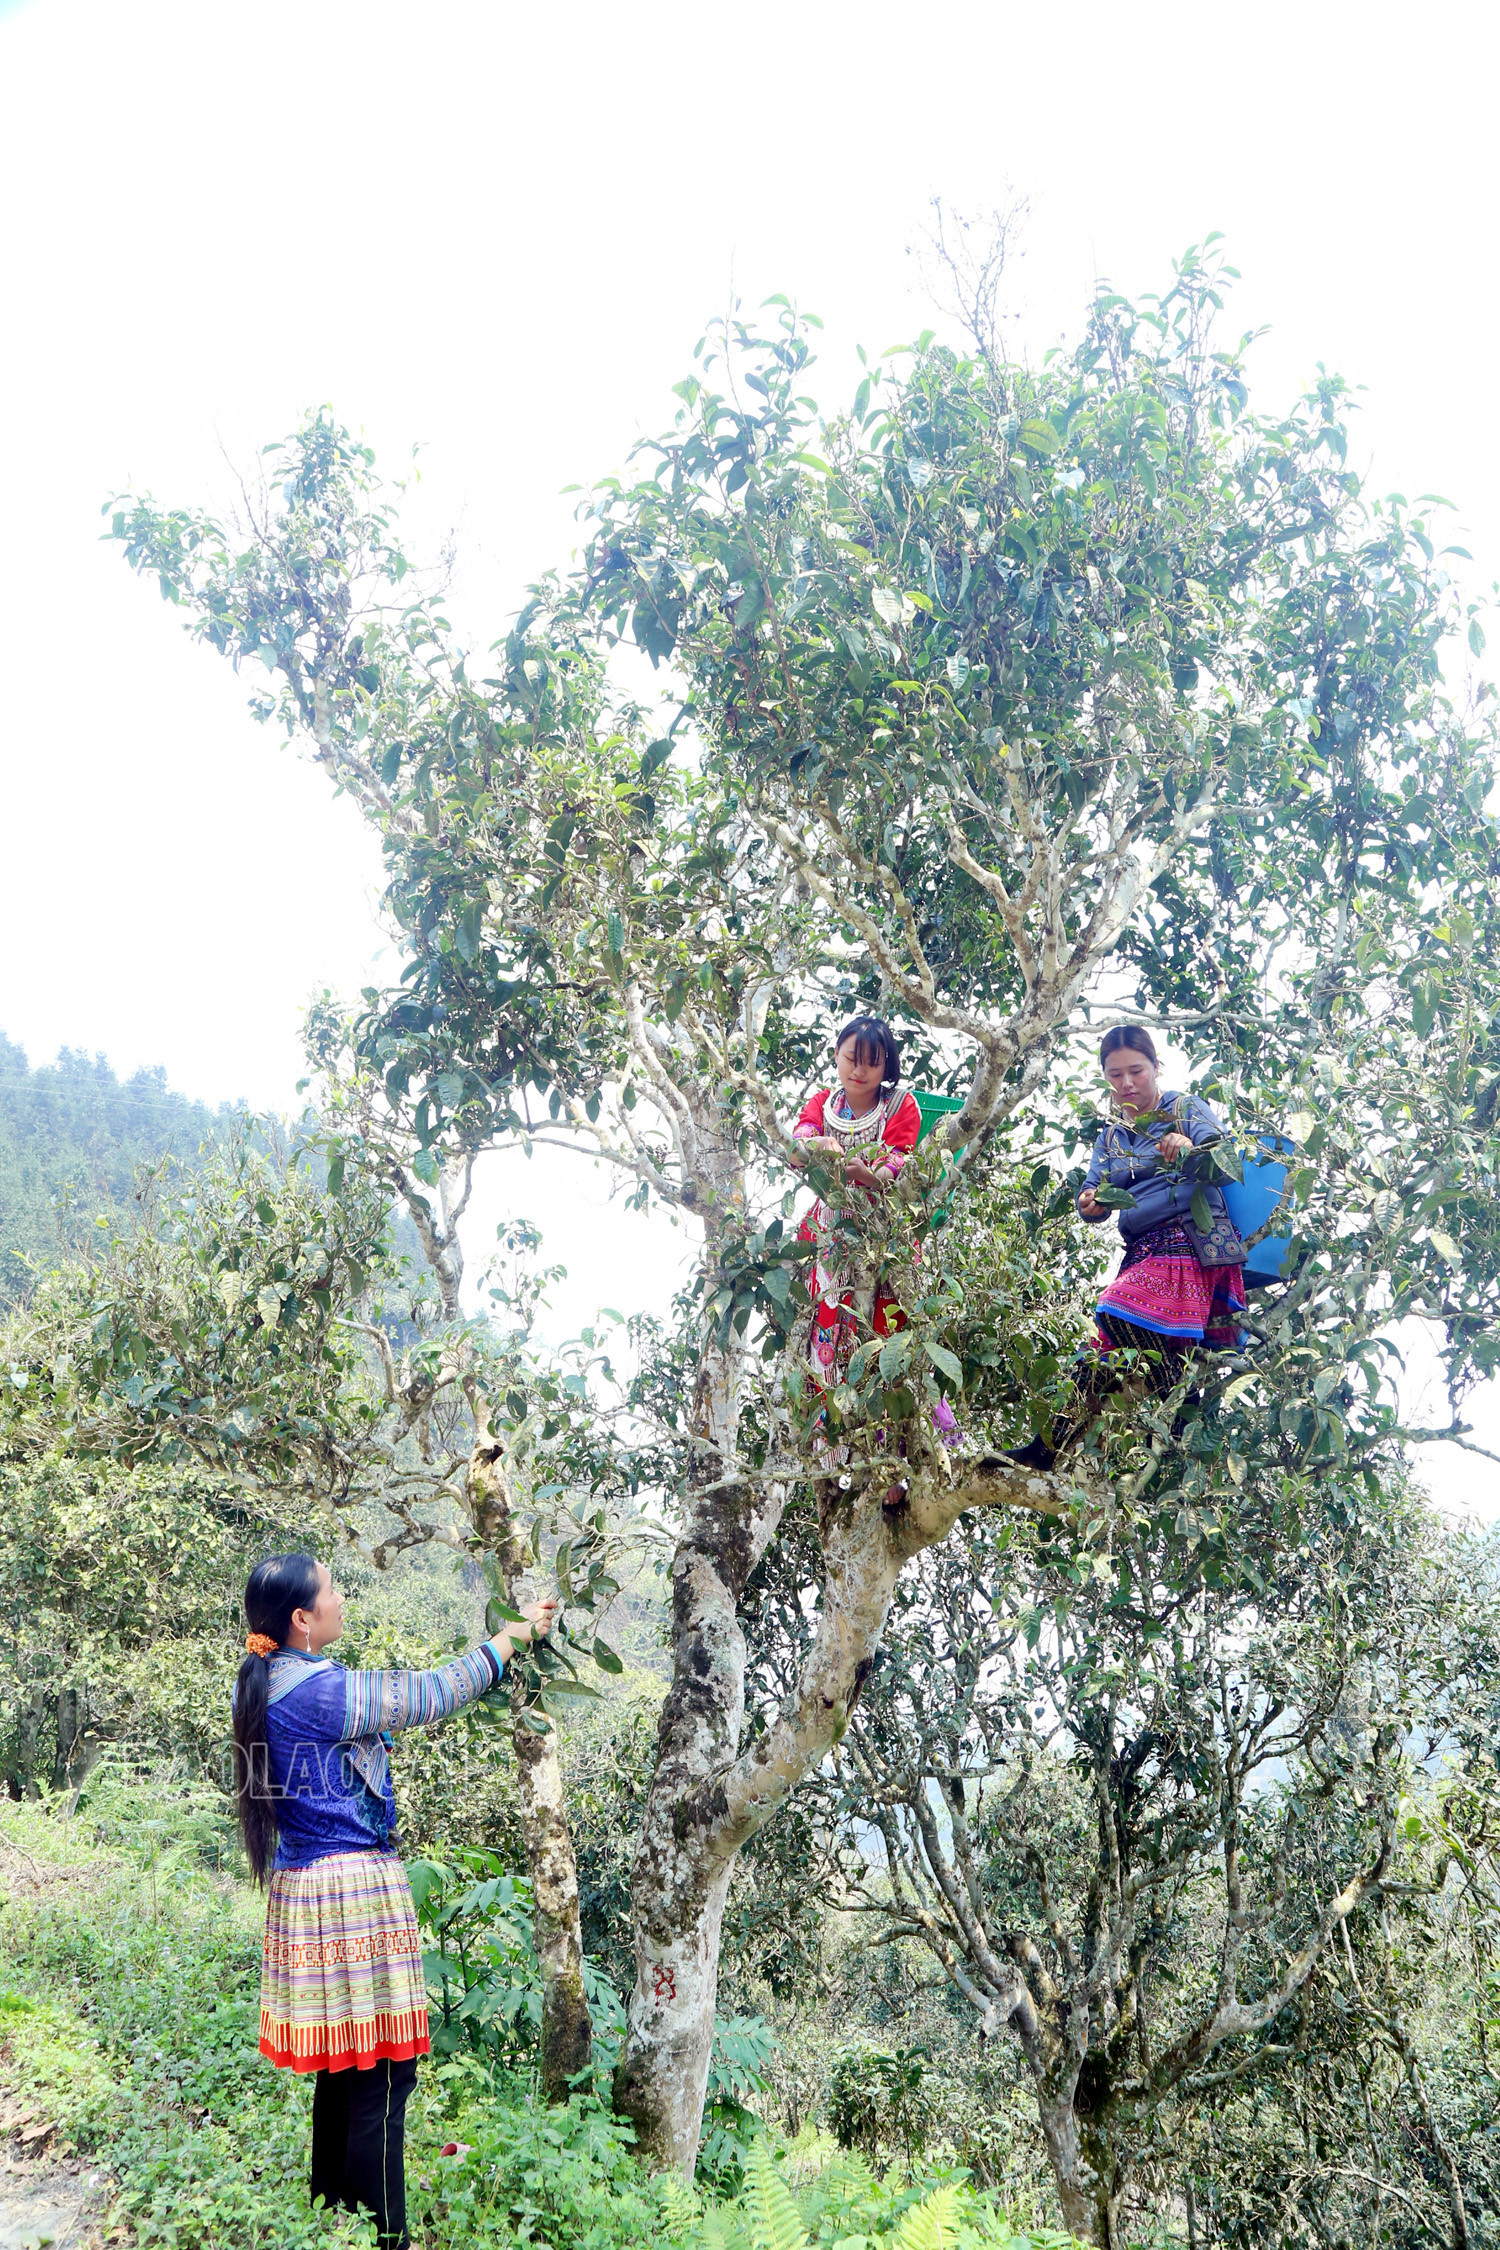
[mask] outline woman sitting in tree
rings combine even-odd
[[[897,1179],[921,1132],[918,1102],[901,1081],[899,1049],[891,1026],[882,1019],[864,1016],[847,1023],[835,1040],[836,1087],[819,1089],[808,1099],[793,1130],[808,1152],[838,1164],[847,1179],[870,1194],[883,1192]],[[814,1307],[807,1355],[813,1384],[820,1390],[834,1389],[843,1379],[861,1334],[891,1335],[905,1326],[906,1316],[878,1273],[862,1291],[853,1276],[835,1262],[834,1237],[840,1210],[819,1197],[801,1222],[798,1237],[816,1248],[808,1284]],[[932,1418],[946,1442],[957,1428],[947,1401],[940,1402]],[[907,1496],[904,1480],[889,1485],[883,1504],[897,1508]]]
[[[792,1132],[808,1151],[836,1164],[847,1179],[869,1192],[881,1192],[897,1179],[920,1134],[920,1114],[915,1097],[901,1084],[899,1050],[892,1028],[880,1018],[858,1017],[841,1029],[833,1049],[837,1086],[817,1090],[806,1103]],[[815,1307],[808,1354],[812,1378],[819,1389],[833,1388],[841,1381],[860,1336],[860,1320],[852,1278],[833,1263],[831,1247],[839,1209],[819,1198],[800,1223],[799,1239],[815,1246],[816,1255],[808,1280]],[[904,1323],[895,1298],[877,1279],[867,1316],[875,1335],[891,1334]]]
[[[520,1622],[442,1667],[431,1671],[347,1671],[324,1654],[343,1630],[343,1602],[326,1567],[305,1554],[270,1557],[253,1570],[244,1593],[249,1632],[233,1700],[237,1804],[252,1875],[270,1884],[260,1997],[260,2050],[275,2066],[313,2073],[311,2197],[373,2214],[381,2250],[405,2247],[404,2111],[429,2037],[421,1942],[398,1843],[387,1749],[392,1731],[448,1717],[496,1684],[515,1647],[549,1631],[557,1602],[533,1602]]]
[[[1234,1348],[1242,1338],[1235,1313],[1246,1304],[1241,1269],[1246,1253],[1219,1188],[1204,1176],[1197,1148],[1220,1137],[1223,1129],[1205,1101],[1159,1089],[1159,1062],[1149,1033],[1130,1025],[1106,1033],[1099,1051],[1115,1114],[1098,1135],[1077,1207],[1084,1220],[1097,1225],[1116,1209],[1126,1255],[1096,1306],[1098,1371],[1123,1347],[1146,1352],[1153,1388],[1163,1396],[1174,1386],[1189,1347]],[[1079,1408],[1055,1424],[1051,1443],[1039,1437],[1011,1457],[1024,1466],[1048,1468],[1063,1445],[1081,1434],[1097,1416],[1099,1397],[1110,1386],[1095,1373],[1079,1382]],[[1195,1193],[1207,1207],[1210,1225],[1204,1230],[1192,1216]]]

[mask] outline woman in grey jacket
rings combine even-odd
[[[1242,1338],[1236,1314],[1246,1304],[1242,1273],[1245,1251],[1227,1211],[1221,1190],[1206,1177],[1196,1151],[1223,1131],[1204,1101],[1160,1089],[1158,1057],[1148,1032],[1129,1025],[1105,1034],[1100,1057],[1116,1114],[1098,1135],[1078,1205],[1082,1218],[1097,1225],[1115,1210],[1126,1249],[1121,1266],[1098,1300],[1094,1344],[1103,1366],[1117,1350],[1129,1347],[1148,1353],[1155,1387],[1164,1393],[1175,1383],[1188,1348],[1233,1349]],[[1098,1381],[1080,1380],[1080,1391],[1095,1403],[1055,1425],[1051,1444],[1038,1437],[1014,1456],[1024,1466],[1049,1467],[1062,1443],[1080,1434],[1097,1413]],[[1207,1207],[1208,1229],[1199,1226],[1193,1212],[1195,1192]]]

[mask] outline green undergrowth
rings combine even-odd
[[[1076,2250],[1071,2237],[1032,2227],[1019,2231],[990,2197],[973,2193],[961,2176],[943,2179],[891,2175],[879,2180],[858,2153],[841,2152],[798,2190],[792,2186],[761,2141],[749,2152],[744,2189],[734,2203],[700,2213],[689,2237],[696,2250],[846,2250]]]
[[[96,1817],[67,1820],[49,1806],[8,1806],[0,1817],[0,2083],[55,2129],[52,2145],[105,2163],[118,2185],[113,2224],[123,2239],[195,2250],[318,2250],[374,2243],[368,2221],[307,2208],[311,2080],[269,2068],[257,2051],[262,1896],[222,1871],[221,1840],[208,1835],[203,1806],[167,1795],[101,1803]],[[807,2164],[780,2166],[757,2140],[739,2197],[723,2204],[636,2166],[629,2132],[592,2096],[551,2111],[536,2102],[532,2085],[460,2053],[425,2064],[407,2117],[408,2208],[415,2250],[803,2250],[803,2245],[854,2250],[961,2250],[1061,2243],[1061,2237],[1014,2233],[999,2210],[958,2181],[876,2179],[857,2158],[840,2157],[806,2179]]]
[[[8,1807],[0,1823],[0,1963],[3,2076],[9,2091],[56,2125],[53,2146],[103,2160],[118,2181],[117,2219],[140,2241],[198,2250],[312,2250],[312,2246],[373,2243],[368,2224],[344,2215],[336,2223],[308,2210],[304,2183],[310,2126],[310,2085],[270,2069],[258,2056],[259,1912],[249,1888],[207,1871],[162,1837],[173,1816],[171,1805],[140,1822],[123,1849],[96,1845],[87,1824],[63,1821],[46,1808]]]

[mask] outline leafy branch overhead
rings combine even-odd
[[[1252,417],[1238,357],[1203,342],[1220,286],[1211,264],[1189,258],[1163,300],[1138,308],[1102,295],[1079,350],[1034,376],[959,362],[933,341],[872,366],[845,418],[823,424],[806,398],[808,328],[784,307],[768,336],[739,325],[703,347],[674,431],[646,451],[648,476],[591,495],[580,575],[541,585],[487,665],[466,655],[405,555],[369,453],[321,415],[273,454],[274,485],[245,542],[204,516],[119,506],[113,530],[213,644],[270,672],[256,707],[312,738],[320,760],[381,826],[410,964],[398,990],[313,1026],[321,1058],[343,1051],[410,1119],[429,1188],[449,1153],[509,1134],[594,1148],[638,1190],[710,1216],[721,1241],[756,1233],[768,1282],[781,1258],[742,1206],[739,1142],[773,1166],[787,1155],[786,1112],[843,1006],[859,995],[908,1019],[915,1065],[969,1091],[949,1143],[985,1147],[1057,1065],[1057,1040],[1097,998],[1103,965],[1134,983],[1136,1005],[1191,1034],[1247,1117],[1264,1126],[1305,1115],[1358,1178],[1338,1180],[1340,1226],[1362,1209],[1385,1235],[1399,1301],[1447,1323],[1456,1382],[1484,1343],[1492,1253],[1471,1179],[1497,1077],[1484,994],[1493,969],[1480,904],[1494,870],[1488,732],[1466,726],[1445,692],[1438,653],[1466,618],[1426,516],[1367,500],[1348,466],[1344,392],[1328,378],[1281,421]],[[603,655],[621,633],[671,670],[679,694],[669,724],[609,701]]]
[[[367,1322],[386,1425],[437,1449],[448,1426],[419,1396],[434,1353],[464,1437],[465,1533],[512,1586],[521,1557],[514,1495],[537,1478],[613,1499],[654,1484],[675,1504],[673,1674],[631,1879],[637,1977],[614,2095],[658,2160],[691,2167],[707,2085],[724,1896],[737,1853],[852,1742],[901,1573],[979,1511],[1035,1565],[1031,1597],[1004,1621],[1016,1662],[1041,1664],[1056,1567],[1150,1623],[1193,1601],[1276,1606],[1290,1541],[1388,1497],[1412,1439],[1471,1439],[1465,1397],[1500,1362],[1495,1113],[1500,1096],[1492,705],[1462,675],[1484,632],[1455,581],[1438,504],[1374,499],[1350,467],[1349,394],[1326,375],[1281,416],[1252,410],[1242,349],[1217,342],[1226,273],[1211,247],[1184,257],[1158,297],[1095,296],[1078,345],[1029,368],[958,354],[932,335],[867,365],[845,412],[823,416],[808,393],[815,325],[781,299],[703,339],[671,426],[581,499],[577,565],[535,585],[509,632],[476,657],[411,559],[370,452],[324,411],[272,449],[242,523],[121,499],[110,532],[205,641],[251,672],[255,710],[303,742],[382,835],[401,977],[308,1019],[333,1205],[408,1214],[438,1291],[432,1332],[399,1363]],[[1061,1411],[1097,1265],[1072,1211],[1098,1118],[1091,1053],[1102,1025],[1127,1019],[1173,1037],[1225,1123],[1222,1141],[1192,1159],[1197,1188],[1281,1145],[1286,1186],[1266,1225],[1284,1247],[1285,1280],[1249,1311],[1243,1354],[1187,1368],[1168,1398],[1136,1368],[1066,1469],[1025,1470],[1007,1452]],[[587,1402],[533,1353],[511,1396],[462,1306],[460,1227],[482,1151],[559,1145],[604,1165],[642,1214],[690,1219],[699,1257],[673,1327],[648,1333],[623,1400],[590,1358]],[[956,1103],[886,1197],[836,1196],[836,1174],[789,1133],[839,1022],[864,1007],[896,1022],[910,1078]],[[801,1375],[806,1307],[794,1218],[804,1181],[839,1204],[833,1248],[863,1280],[882,1273],[906,1325],[876,1335],[870,1288],[852,1292],[858,1344],[838,1388],[819,1396]],[[1104,2227],[1078,2126],[1110,2027],[1098,1992],[1075,2008],[1051,2145],[1069,2224]],[[1328,1861],[1316,1949],[1388,1881],[1397,1815],[1387,1774],[1372,1823],[1351,1825]],[[1405,1316],[1429,1322],[1445,1363],[1447,1418],[1404,1427],[1392,1375]],[[753,1589],[773,1580],[787,1595],[781,1655],[768,1673]],[[401,1520],[412,1538],[445,1521],[433,1485]],[[1027,1986],[1010,1979],[1005,2023],[1024,2042]],[[934,1436],[941,1400],[953,1400],[965,1443]],[[626,694],[626,648],[661,694]],[[1126,1786],[1106,1758],[1101,1806]]]

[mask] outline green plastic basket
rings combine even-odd
[[[918,1138],[920,1143],[944,1118],[962,1109],[964,1097],[942,1095],[914,1089],[914,1097],[918,1104],[921,1120]]]

